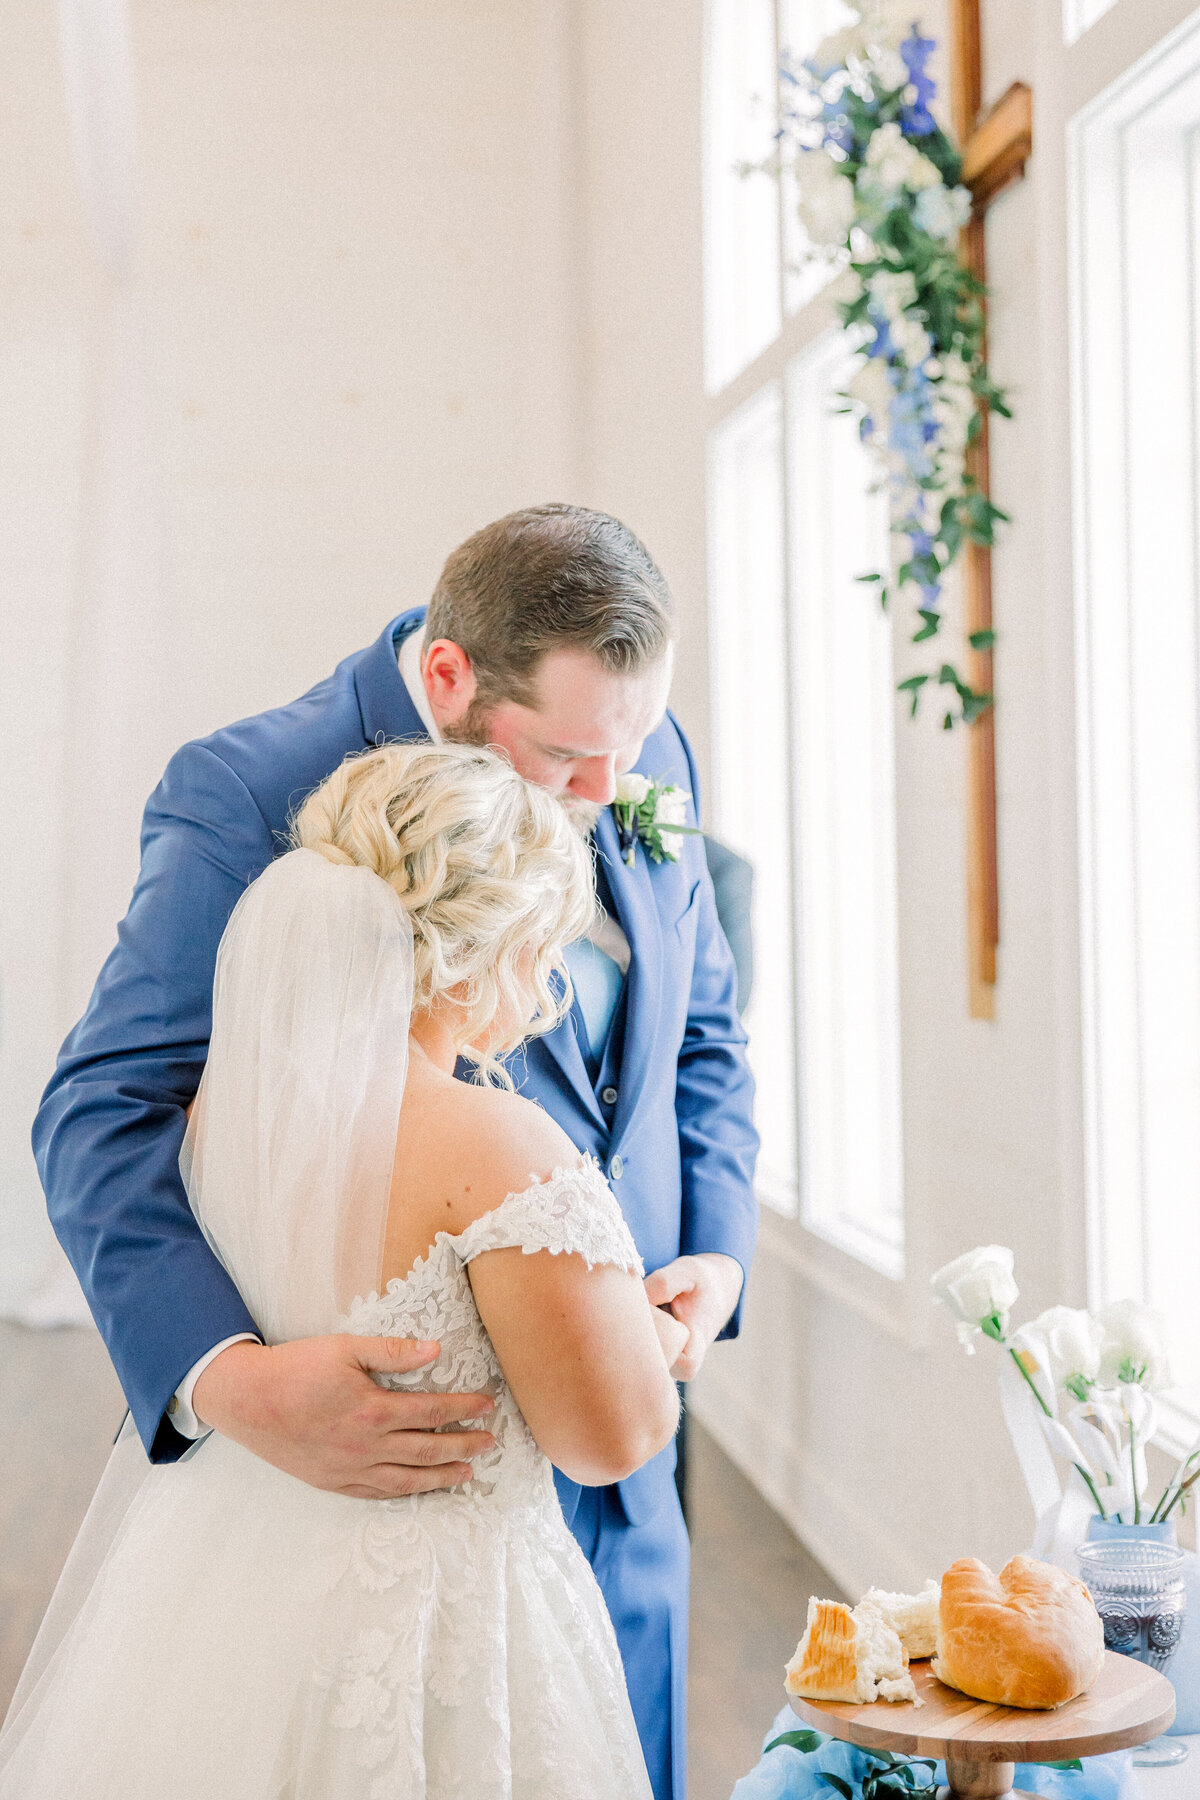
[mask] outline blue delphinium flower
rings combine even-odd
[[[927,71],[927,63],[935,47],[934,39],[921,37],[914,26],[913,33],[900,44],[900,54],[909,73],[910,84],[915,91],[915,100],[902,109],[900,119],[901,127],[907,137],[920,137],[930,135],[936,128],[936,122],[928,106],[936,91],[936,84]]]

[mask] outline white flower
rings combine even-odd
[[[638,806],[647,798],[652,786],[650,779],[641,774],[631,772],[617,776],[615,800],[616,804]]]
[[[847,26],[829,35],[819,43],[810,60],[819,71],[826,72],[845,67],[852,58],[861,58],[867,54],[867,35],[862,24]]]
[[[869,278],[867,288],[873,307],[890,323],[901,316],[907,307],[916,303],[918,291],[915,278],[910,270],[878,271]]]
[[[918,193],[914,210],[917,225],[932,236],[945,241],[952,240],[968,222],[971,214],[971,196],[969,190],[961,186],[948,189],[943,186],[928,184]]]
[[[1104,1329],[1088,1311],[1059,1305],[1051,1308],[1021,1330],[1019,1337],[1036,1334],[1041,1343],[1032,1352],[1040,1362],[1045,1357],[1049,1374],[1056,1387],[1062,1387],[1074,1378],[1093,1383],[1099,1373]]]
[[[879,127],[871,136],[866,153],[866,165],[874,174],[885,191],[894,191],[903,187],[915,193],[923,189],[941,186],[942,178],[935,165],[905,138],[899,124],[893,121]]]
[[[1098,1317],[1104,1332],[1100,1378],[1103,1386],[1112,1387],[1134,1381],[1154,1391],[1172,1385],[1168,1360],[1166,1323],[1161,1313],[1129,1298],[1101,1308]]]
[[[892,388],[883,359],[871,356],[861,361],[847,387],[848,395],[863,407],[865,415],[870,422],[870,434],[872,438],[877,435],[886,440],[886,423],[892,396]]]
[[[685,826],[687,821],[687,804],[689,793],[673,785],[660,790],[656,803],[654,821],[660,830]]]
[[[913,155],[905,175],[904,184],[910,191],[919,194],[922,190],[943,189],[942,175],[934,163],[922,153],[913,149]]]
[[[798,159],[796,169],[798,192],[797,209],[812,245],[824,248],[841,247],[846,243],[855,215],[855,195],[853,183],[824,151],[805,151]]]
[[[905,88],[909,81],[908,69],[898,51],[888,44],[876,49],[870,58],[870,68],[881,90],[888,93]]]
[[[873,41],[898,44],[912,32],[917,22],[917,16],[921,9],[913,0],[864,0],[856,7],[864,22],[864,27]]]
[[[1002,1339],[1007,1336],[1009,1311],[1019,1294],[1013,1273],[1013,1252],[1005,1247],[990,1245],[974,1249],[941,1268],[931,1279],[935,1299],[949,1307],[958,1320],[958,1338],[968,1350],[973,1350],[973,1336],[987,1326],[988,1334]]]
[[[926,329],[915,319],[908,315],[902,315],[888,326],[893,345],[903,358],[909,368],[918,368],[932,352],[932,342]]]

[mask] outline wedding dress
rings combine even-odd
[[[495,1442],[463,1489],[369,1502],[312,1489],[214,1433],[178,1464],[148,1466],[135,1437],[123,1436],[89,1513],[0,1736],[0,1798],[18,1800],[567,1800],[650,1800],[612,1625],[591,1571],[562,1518],[550,1471],[508,1389],[473,1299],[468,1270],[474,1257],[506,1246],[642,1271],[630,1232],[596,1163],[587,1161],[513,1194],[458,1235],[441,1234],[406,1276],[335,1307],[337,1291],[380,1257],[411,1002],[411,955],[402,908],[382,881],[301,850],[283,858],[244,897],[221,946],[209,1063],[182,1160],[194,1210],[273,1342],[322,1329],[440,1341],[438,1363],[387,1385],[493,1394]]]

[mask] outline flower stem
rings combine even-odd
[[[1136,1436],[1132,1421],[1130,1421],[1130,1441],[1129,1450],[1134,1503],[1134,1525],[1142,1523],[1140,1498],[1137,1485],[1136,1448]]]
[[[1053,1417],[1052,1412],[1022,1361],[1021,1355],[1009,1345],[1009,1353],[1020,1373],[1032,1392],[1037,1403],[1043,1413],[1047,1417]]]
[[[1160,1508],[1158,1516],[1160,1521],[1164,1521],[1169,1518],[1176,1505],[1184,1498],[1193,1485],[1200,1477],[1200,1470],[1197,1470],[1176,1488],[1169,1504]]]
[[[1016,1366],[1032,1392],[1044,1416],[1053,1417],[1052,1413],[1021,1359],[1020,1354],[1010,1345],[1008,1350]],[[1091,1475],[1077,1463],[1072,1464],[1084,1482],[1094,1501],[1101,1519],[1107,1521],[1108,1515],[1100,1497]]]

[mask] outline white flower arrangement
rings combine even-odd
[[[912,0],[858,0],[856,22],[826,38],[808,59],[785,58],[782,73],[789,99],[782,111],[772,171],[784,165],[792,175],[811,257],[844,271],[841,318],[858,335],[861,364],[844,394],[888,489],[893,532],[905,542],[894,582],[882,570],[865,574],[886,608],[893,590],[917,612],[912,641],[921,645],[940,632],[942,580],[967,540],[990,545],[1002,514],[979,489],[966,469],[967,447],[978,431],[983,410],[1009,411],[985,367],[982,288],[958,252],[958,235],[971,216],[971,195],[961,180],[962,158],[930,111],[936,89],[927,67],[935,42],[919,33]],[[943,722],[970,721],[991,704],[991,695],[973,690],[954,664],[943,661],[935,672],[914,674],[899,683],[916,714],[921,690],[931,679],[953,691]],[[993,634],[977,631],[969,640],[974,649],[988,649]]]
[[[635,771],[618,776],[613,806],[623,858],[629,868],[634,866],[636,843],[640,841],[654,862],[677,861],[683,835],[697,835],[697,828],[687,825],[687,805],[691,793],[674,784],[653,780]]]
[[[1148,1475],[1145,1452],[1158,1427],[1157,1393],[1172,1386],[1165,1321],[1156,1310],[1126,1298],[1092,1313],[1059,1305],[1010,1333],[1009,1314],[1019,1295],[1013,1272],[1012,1251],[988,1245],[967,1253],[932,1276],[933,1297],[954,1313],[960,1340],[972,1354],[979,1334],[992,1339],[1006,1351],[1029,1390],[1050,1449],[1074,1467],[1090,1493],[1100,1517],[1127,1524],[1164,1521],[1178,1506],[1186,1511],[1188,1493],[1200,1476],[1200,1443],[1184,1458],[1152,1506],[1145,1503]]]

